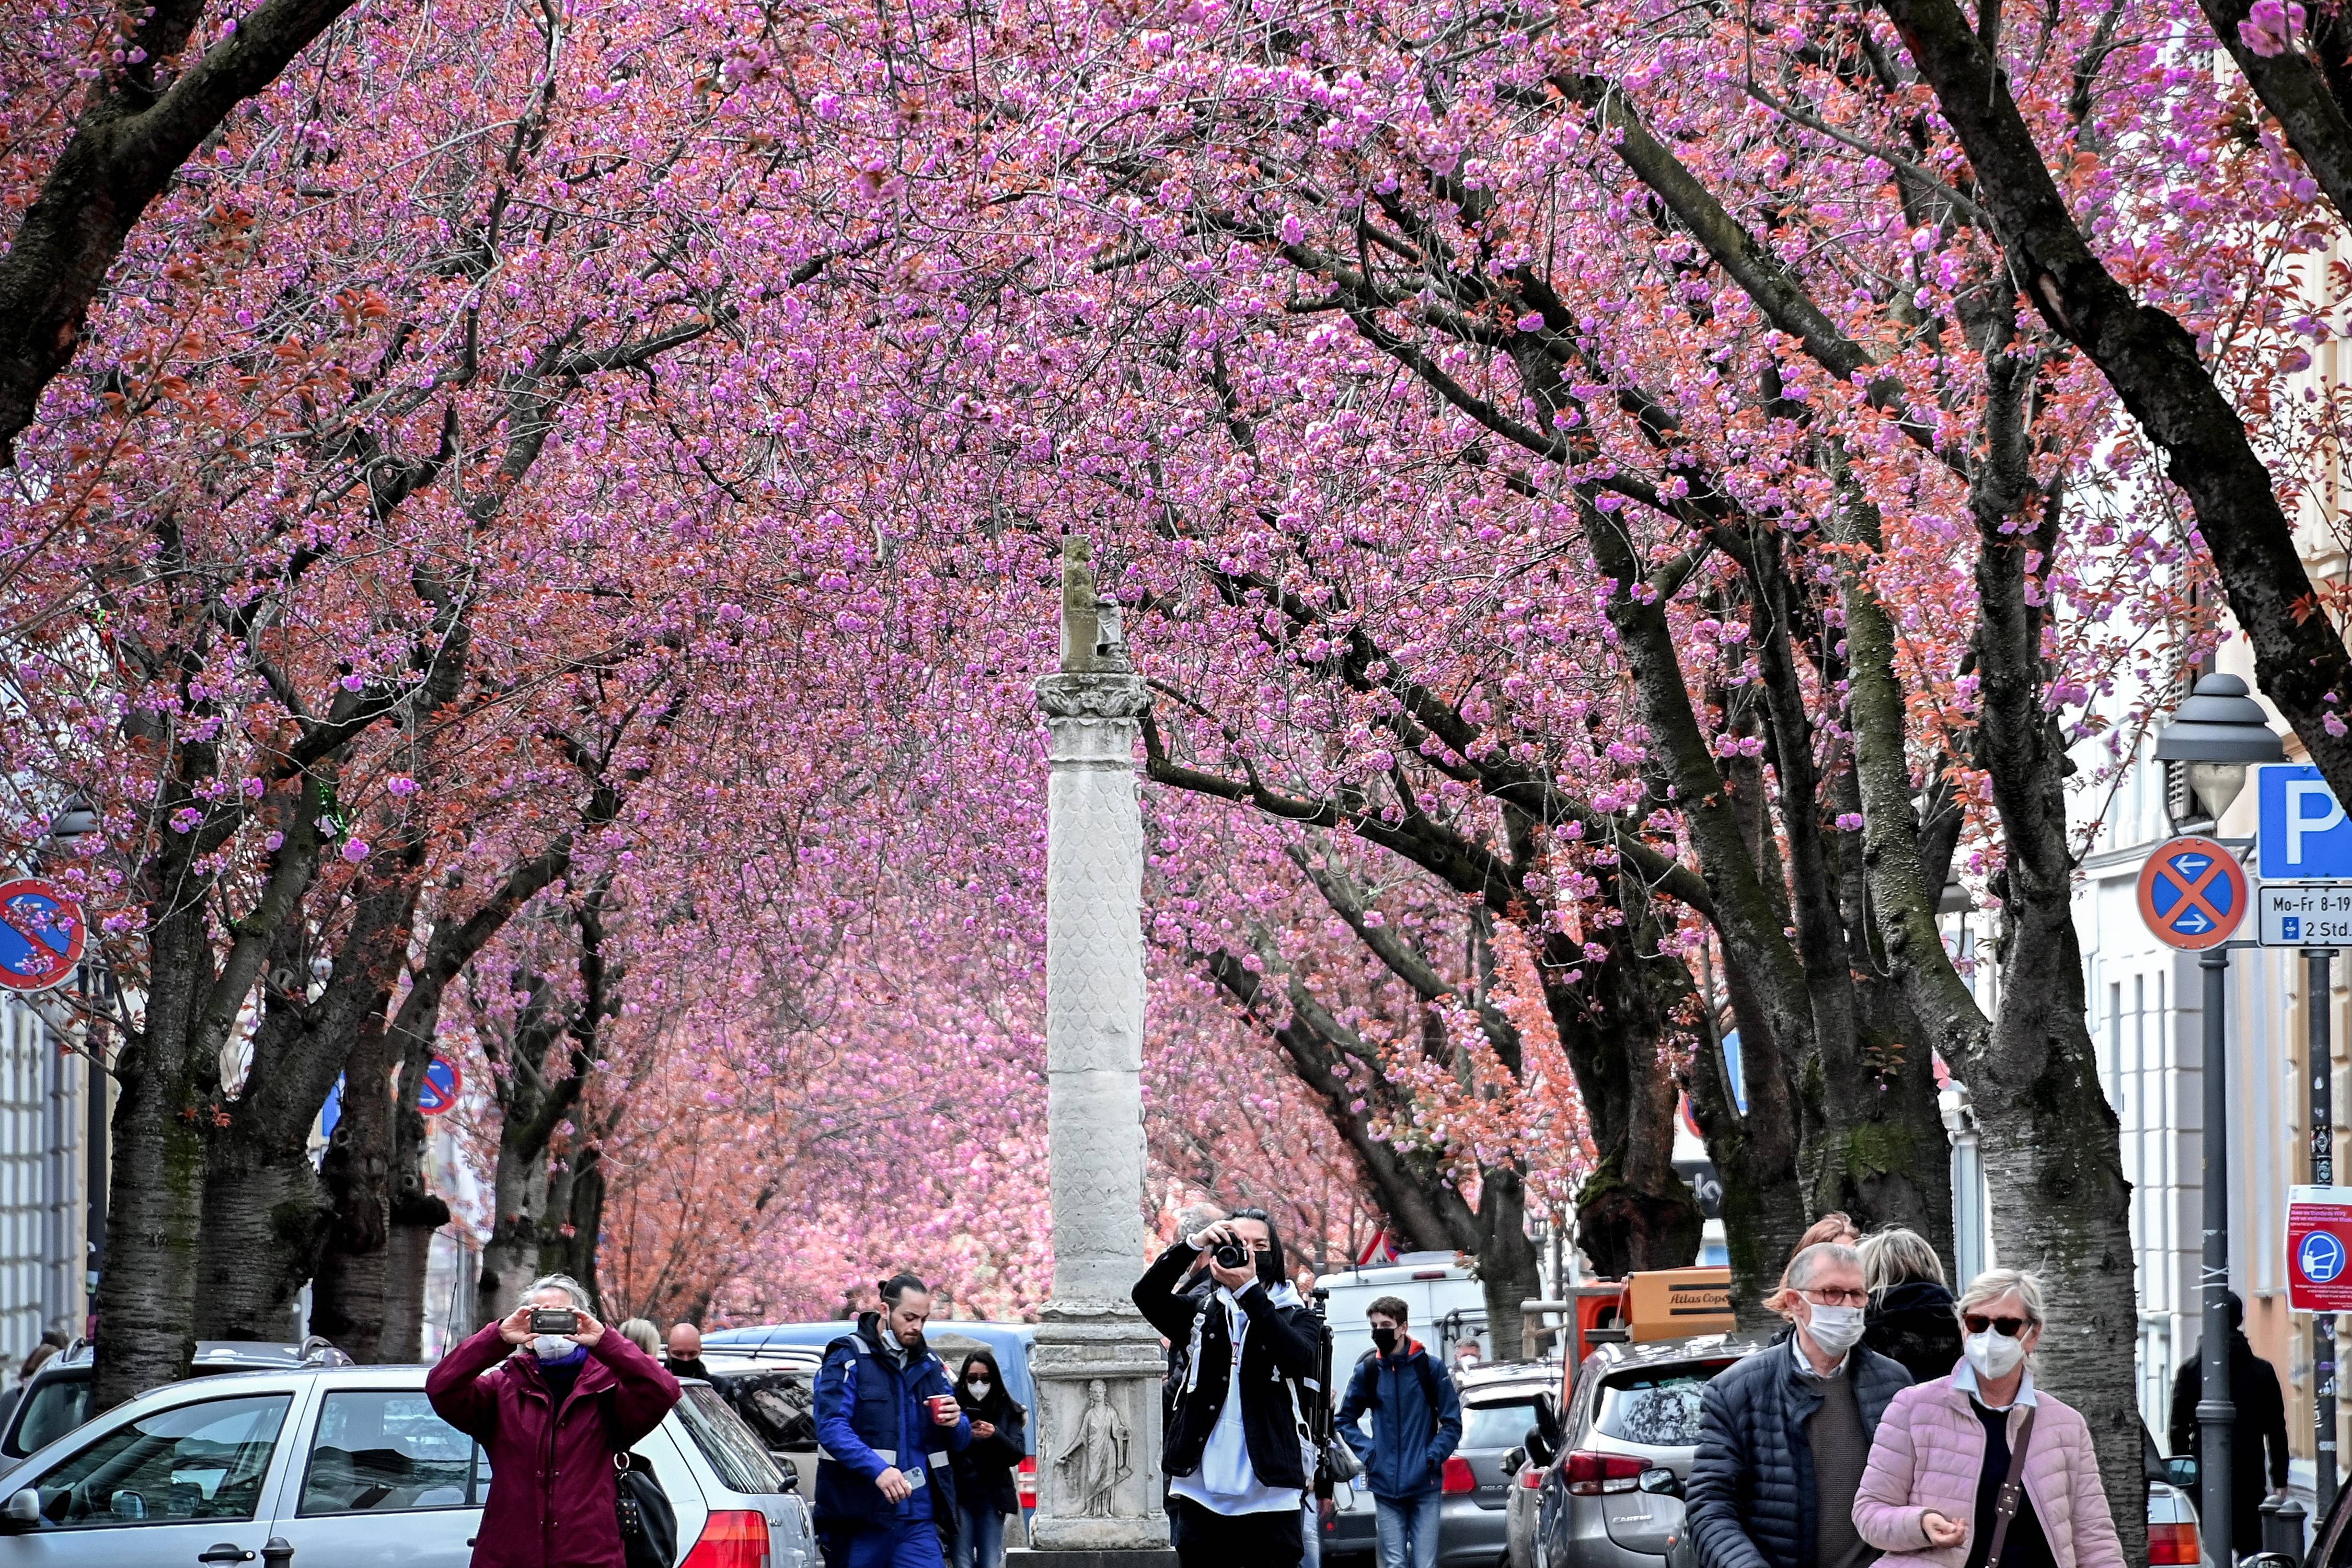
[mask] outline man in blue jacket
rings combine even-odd
[[[1850,1515],[1877,1427],[1892,1398],[1912,1381],[1903,1365],[1860,1344],[1868,1297],[1859,1255],[1851,1247],[1823,1242],[1800,1251],[1789,1265],[1777,1309],[1791,1320],[1791,1336],[1743,1358],[1706,1384],[1700,1398],[1700,1435],[1685,1490],[1688,1527],[1702,1568],[1868,1568],[1879,1554],[1859,1537]]]
[[[953,1531],[957,1518],[950,1457],[971,1442],[970,1423],[961,1411],[946,1370],[923,1339],[932,1302],[925,1284],[902,1273],[881,1284],[882,1310],[860,1315],[856,1331],[829,1344],[817,1384],[815,1405],[819,1453],[814,1516],[825,1568],[943,1568],[941,1530]]]
[[[1406,1331],[1409,1308],[1400,1298],[1383,1297],[1371,1303],[1367,1314],[1376,1349],[1357,1364],[1337,1418],[1338,1429],[1363,1463],[1366,1480],[1374,1498],[1381,1568],[1434,1568],[1437,1557],[1443,1468],[1461,1439],[1463,1426],[1457,1393],[1451,1378]],[[1369,1409],[1373,1429],[1367,1438],[1360,1422]]]

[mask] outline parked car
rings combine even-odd
[[[0,1568],[148,1568],[157,1564],[257,1563],[278,1568],[466,1568],[490,1480],[486,1454],[430,1409],[422,1366],[343,1366],[230,1373],[172,1384],[140,1396],[37,1449],[0,1485]],[[811,1519],[791,1479],[713,1387],[688,1379],[680,1403],[635,1450],[650,1460],[677,1513],[683,1568],[815,1568]]]
[[[1698,1436],[1700,1402],[1706,1383],[1739,1359],[1764,1347],[1766,1342],[1726,1334],[1675,1341],[1600,1344],[1579,1372],[1564,1421],[1566,1452],[1548,1456],[1539,1442],[1527,1454],[1515,1492],[1527,1489],[1536,1498],[1528,1568],[1697,1568],[1685,1525],[1683,1497]],[[2193,1461],[2164,1458],[2144,1431],[2150,1564],[2191,1565],[2199,1562],[2199,1539],[2193,1509],[2177,1482],[2193,1479]]]
[[[0,1477],[36,1450],[83,1424],[89,1418],[91,1384],[94,1373],[93,1346],[81,1341],[48,1360],[35,1374],[0,1427]],[[192,1362],[190,1376],[200,1377],[235,1372],[351,1365],[351,1359],[326,1341],[314,1336],[297,1344],[257,1342],[198,1342]]]
[[[707,1345],[702,1358],[709,1383],[762,1441],[773,1459],[796,1470],[800,1495],[813,1498],[818,1447],[814,1414],[814,1383],[822,1363],[822,1352],[802,1347],[783,1347],[744,1354],[724,1353]]]
[[[1554,1362],[1517,1362],[1481,1367],[1457,1375],[1464,1429],[1458,1447],[1444,1467],[1439,1535],[1440,1568],[1491,1568],[1502,1561],[1507,1549],[1508,1502],[1528,1429],[1557,1431],[1556,1393],[1561,1368]]]

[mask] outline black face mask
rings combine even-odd
[[[1371,1338],[1381,1354],[1387,1355],[1394,1352],[1399,1337],[1398,1331],[1392,1328],[1379,1327],[1371,1330]]]

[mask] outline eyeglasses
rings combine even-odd
[[[1979,1314],[1964,1314],[1962,1321],[1968,1333],[1973,1335],[1984,1333],[1989,1329],[2006,1338],[2015,1339],[2032,1325],[2030,1320],[2009,1316],[1990,1317]]]
[[[1863,1307],[1867,1305],[1869,1298],[1866,1289],[1800,1289],[1799,1293],[1814,1305],[1839,1307]]]

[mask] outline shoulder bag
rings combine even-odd
[[[1999,1568],[2010,1527],[2022,1498],[2022,1477],[2036,1411],[2029,1407],[2020,1426],[2016,1441],[2011,1447],[2006,1477],[1998,1495],[1995,1523],[1984,1568]]]
[[[671,1568],[677,1555],[677,1528],[674,1509],[649,1460],[631,1451],[614,1454],[616,1469],[616,1515],[627,1568]]]

